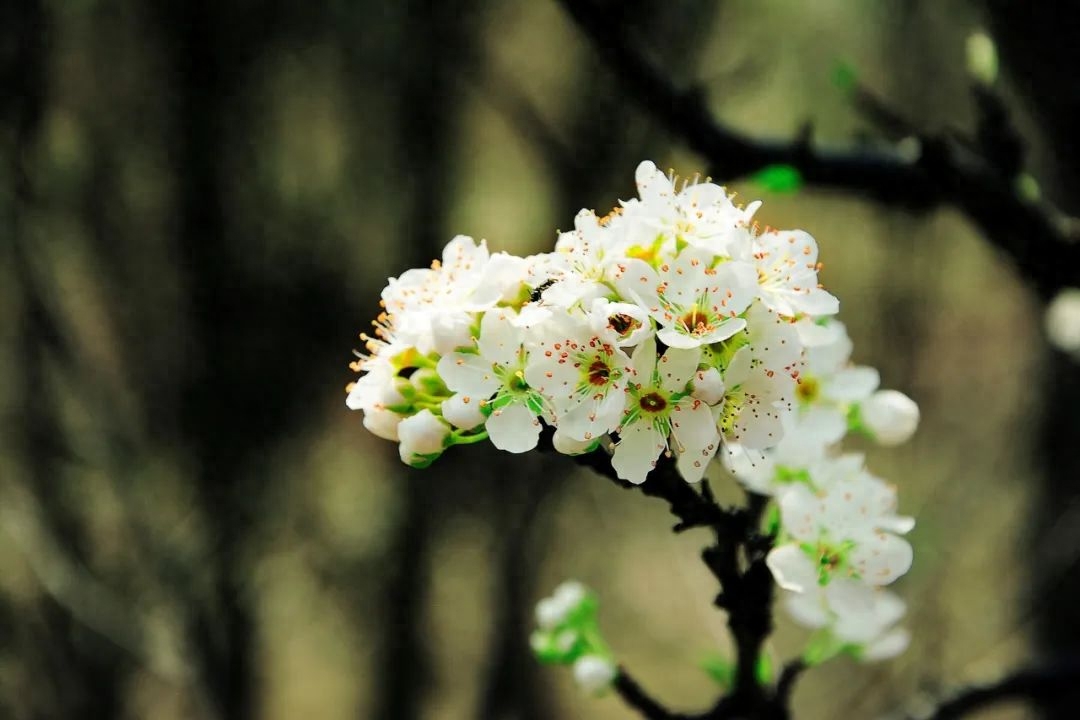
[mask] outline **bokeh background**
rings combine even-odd
[[[564,578],[579,578],[600,593],[602,627],[618,655],[655,694],[679,709],[706,707],[717,691],[698,663],[728,649],[723,616],[709,605],[716,586],[696,555],[705,537],[672,535],[664,504],[624,491],[556,457],[502,455],[478,446],[455,449],[425,472],[403,467],[392,444],[370,436],[343,406],[350,362],[387,277],[429,262],[452,236],[463,232],[518,254],[545,250],[581,206],[605,210],[633,193],[633,169],[644,157],[689,176],[706,167],[644,113],[554,2],[510,0],[415,1],[6,0],[0,4],[0,613],[0,716],[15,718],[516,718],[633,718],[617,699],[582,698],[564,669],[538,666],[527,651],[533,604]],[[871,667],[840,660],[804,676],[794,698],[799,718],[869,718],[918,708],[943,691],[1077,648],[1080,539],[1076,365],[1042,338],[1042,305],[1013,268],[953,210],[913,213],[811,188],[787,195],[736,180],[741,199],[764,198],[760,221],[814,233],[860,362],[880,366],[884,383],[916,398],[925,418],[914,442],[894,450],[868,449],[872,469],[900,486],[902,510],[917,517],[915,567],[897,588],[909,603],[913,647],[898,660]],[[895,142],[833,82],[839,62],[915,126],[931,132],[969,131],[974,120],[964,40],[984,28],[998,40],[1003,74],[998,86],[1022,132],[1041,191],[1065,210],[1080,210],[1076,31],[1064,1],[1046,0],[1036,14],[1020,3],[749,0],[620,1],[611,9],[678,83],[699,82],[719,119],[752,135],[792,137],[809,121],[819,143],[846,146]],[[797,653],[806,636],[782,618],[768,648],[778,662]],[[739,494],[718,472],[712,484],[726,500]],[[1025,708],[1004,706],[988,717],[1029,717]]]

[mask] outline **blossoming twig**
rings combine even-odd
[[[844,190],[894,206],[923,210],[946,204],[957,207],[984,233],[988,240],[1011,258],[1025,279],[1046,300],[1059,290],[1076,283],[1073,270],[1080,262],[1080,244],[1067,234],[1048,207],[1023,199],[1010,179],[998,170],[999,163],[950,138],[929,136],[919,138],[921,151],[914,161],[899,152],[865,149],[854,151],[826,151],[812,147],[805,136],[791,141],[772,141],[748,137],[715,121],[699,88],[678,88],[660,68],[643,54],[621,26],[593,0],[558,0],[645,108],[671,132],[709,160],[712,175],[725,179],[741,178],[769,165],[788,165],[797,169],[805,182],[823,188]]]

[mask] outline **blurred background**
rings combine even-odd
[[[457,448],[425,472],[403,467],[393,444],[372,437],[343,405],[351,360],[387,277],[430,262],[455,233],[487,239],[493,249],[527,254],[547,249],[581,206],[604,211],[634,193],[633,168],[645,157],[690,176],[706,165],[657,128],[553,2],[516,0],[256,2],[252,0],[6,0],[0,4],[0,532],[0,716],[15,718],[505,718],[633,718],[619,700],[581,697],[565,669],[538,666],[527,652],[533,605],[561,580],[574,577],[598,590],[605,637],[638,678],[673,708],[702,709],[717,693],[699,661],[728,649],[723,616],[709,605],[717,588],[697,556],[705,535],[674,536],[664,503],[623,491],[557,457],[503,455],[479,446]],[[873,718],[1037,659],[1068,656],[1080,644],[1080,504],[1076,365],[1042,339],[1042,304],[1011,266],[953,210],[916,214],[810,188],[779,195],[751,182],[734,182],[741,199],[764,198],[758,220],[815,234],[860,362],[880,367],[884,383],[916,398],[925,418],[913,442],[895,450],[868,449],[872,469],[900,486],[902,511],[917,516],[915,567],[897,588],[909,603],[913,647],[897,661],[867,667],[840,660],[806,674],[794,695],[798,718]],[[964,40],[978,28],[993,33],[1002,58],[1001,90],[1028,145],[1030,171],[1060,208],[1080,211],[1078,43],[1065,0],[1046,0],[1035,14],[1021,3],[746,0],[620,1],[611,8],[678,83],[699,82],[719,119],[751,135],[790,137],[811,121],[816,142],[849,146],[891,141],[834,82],[841,66],[916,126],[931,132],[970,131],[973,116]],[[806,635],[782,618],[768,648],[777,662],[797,654]],[[725,500],[738,499],[733,483],[717,474],[712,484]],[[1029,718],[1031,710],[1005,705],[986,717]]]

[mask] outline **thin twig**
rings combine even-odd
[[[631,677],[624,667],[620,666],[613,684],[615,690],[627,705],[636,710],[645,720],[698,720],[705,717],[704,715],[691,715],[673,712],[669,710],[656,700],[635,680]]]
[[[923,210],[949,204],[962,212],[981,230],[988,240],[1011,258],[1025,279],[1044,299],[1077,282],[1076,267],[1080,266],[1080,244],[1068,237],[1057,217],[1047,207],[1022,199],[1014,190],[1013,179],[998,172],[993,162],[945,137],[920,136],[920,153],[913,159],[896,152],[866,148],[855,150],[829,151],[812,147],[805,137],[789,141],[773,141],[749,137],[716,122],[699,88],[678,88],[661,68],[639,51],[642,43],[629,37],[621,23],[613,22],[596,2],[585,0],[557,0],[612,66],[618,77],[660,123],[709,161],[711,175],[728,180],[742,177],[769,165],[782,164],[796,167],[806,183],[822,188],[842,190],[894,206]]]
[[[998,703],[1016,699],[1039,700],[1050,700],[1068,693],[1076,693],[1080,685],[1080,663],[1070,662],[1045,668],[1031,668],[1015,672],[994,683],[971,687],[960,692],[937,707],[931,714],[920,716],[919,720],[953,720]]]

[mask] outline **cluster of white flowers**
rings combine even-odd
[[[767,562],[778,584],[787,592],[785,605],[796,622],[819,631],[815,651],[821,659],[845,651],[867,661],[892,657],[906,649],[910,635],[896,624],[906,612],[904,602],[884,588],[910,569],[913,549],[902,537],[915,525],[913,519],[896,515],[896,490],[865,470],[863,455],[840,452],[840,443],[849,432],[864,435],[884,445],[896,445],[909,439],[918,425],[919,411],[912,399],[894,390],[880,390],[877,370],[851,364],[852,343],[842,322],[832,319],[801,320],[795,324],[804,347],[804,363],[798,379],[796,409],[784,418],[785,436],[773,447],[762,452],[734,447],[724,457],[729,469],[752,491],[775,497],[778,538]]]
[[[892,514],[894,495],[851,456],[837,456],[836,443],[852,428],[891,444],[911,435],[918,418],[914,404],[902,394],[880,390],[874,370],[849,366],[851,344],[836,315],[839,301],[818,285],[818,245],[802,230],[759,229],[752,219],[761,203],[738,207],[724,189],[710,182],[680,182],[644,161],[635,173],[639,194],[602,218],[585,209],[576,216],[573,230],[558,235],[554,251],[526,257],[489,252],[485,242],[462,236],[453,239],[430,269],[414,269],[390,280],[382,295],[383,312],[355,369],[363,373],[349,391],[347,406],[364,411],[364,426],[381,437],[397,441],[403,462],[423,468],[453,445],[489,440],[499,449],[520,454],[536,447],[544,423],[553,428],[554,449],[567,454],[607,452],[620,479],[643,483],[662,455],[672,456],[686,481],[698,482],[718,453],[751,490],[776,495],[779,512],[778,546],[769,562],[781,585],[796,594],[795,617],[853,645],[877,648],[897,616],[895,599],[876,590],[908,569],[911,548],[898,537],[911,523]],[[850,622],[857,612],[877,617],[880,631],[868,639],[864,621]],[[849,586],[874,589],[865,599],[840,591]]]

